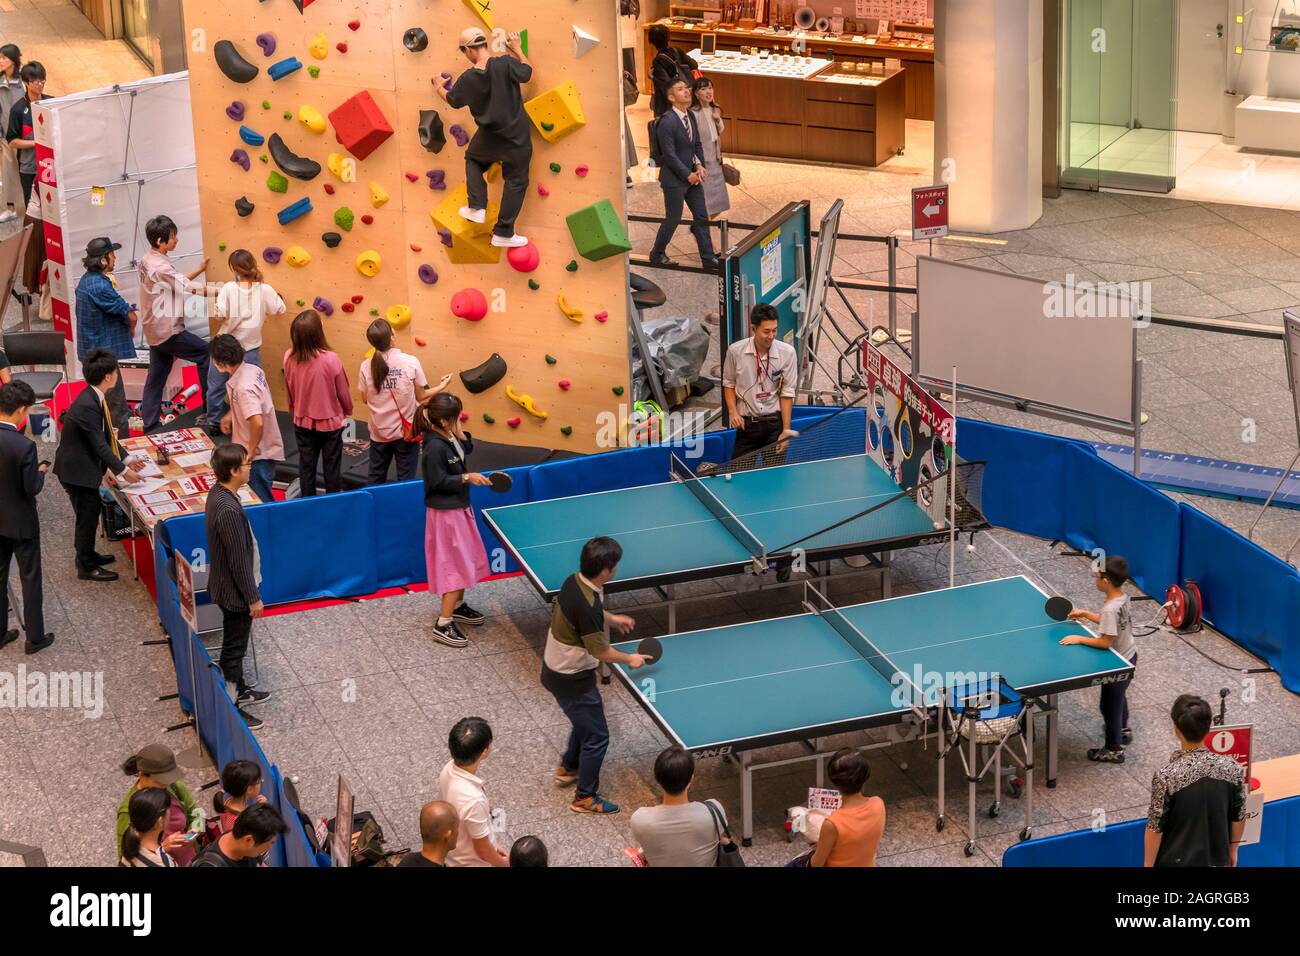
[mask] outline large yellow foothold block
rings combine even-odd
[[[312,133],[323,134],[326,128],[326,120],[319,110],[309,105],[303,105],[299,111],[298,117],[301,124]]]
[[[492,0],[463,0],[465,6],[478,15],[489,31],[494,29],[494,22],[491,10],[491,4]]]
[[[308,48],[311,56],[319,60],[323,60],[328,56],[329,45],[327,37],[324,33],[319,33],[311,41]]]
[[[386,311],[386,319],[390,325],[395,330],[401,330],[410,325],[413,316],[412,309],[406,305],[396,305],[389,307]]]
[[[310,253],[301,246],[296,245],[287,250],[285,257],[286,262],[291,266],[301,268],[309,264],[312,260]]]
[[[567,81],[525,102],[524,107],[538,132],[548,142],[555,142],[585,125],[585,118],[578,95],[576,84],[572,81]]]
[[[447,197],[431,212],[431,219],[439,229],[445,229],[452,235],[452,246],[446,249],[449,260],[456,264],[483,263],[499,263],[502,249],[491,245],[491,234],[499,215],[499,204],[489,200],[484,223],[480,224],[469,221],[460,216],[459,209],[468,204],[467,187],[463,183],[453,190],[449,190]]]
[[[363,275],[367,277],[372,278],[380,272],[382,264],[380,255],[377,251],[371,250],[367,250],[358,255],[356,262],[356,268]]]
[[[372,182],[369,187],[371,204],[373,208],[377,209],[388,203],[391,197],[389,193],[378,183]]]

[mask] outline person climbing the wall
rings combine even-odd
[[[504,185],[498,218],[493,231],[492,245],[507,248],[525,246],[528,240],[513,231],[529,185],[529,166],[532,155],[529,121],[523,107],[520,85],[531,81],[533,70],[522,50],[520,34],[510,32],[506,45],[508,55],[494,56],[488,51],[485,31],[471,27],[461,33],[459,48],[472,65],[447,89],[439,77],[433,80],[435,91],[452,109],[469,108],[478,128],[465,153],[468,204],[460,209],[461,216],[480,225],[486,221],[488,194],[485,173],[495,163],[501,163]]]

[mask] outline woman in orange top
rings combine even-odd
[[[863,789],[869,776],[869,767],[863,752],[853,749],[843,749],[833,755],[828,766],[828,775],[831,783],[842,795],[842,804],[822,824],[817,845],[809,865],[816,867],[872,867],[876,865],[876,855],[885,824],[885,804],[879,796],[864,796]]]

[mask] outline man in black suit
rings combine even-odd
[[[8,570],[12,556],[17,556],[23,596],[24,628],[26,632],[26,653],[33,654],[50,645],[55,636],[44,631],[39,518],[35,499],[42,488],[48,463],[38,463],[37,446],[19,430],[36,398],[33,391],[25,382],[17,381],[0,386],[0,575],[5,579],[0,586],[0,627],[7,627],[9,607],[8,592]],[[16,628],[0,635],[0,648],[15,641],[19,635]]]
[[[668,94],[672,107],[659,118],[656,127],[661,156],[660,184],[664,194],[665,218],[658,231],[650,256],[651,265],[675,265],[666,255],[666,249],[681,221],[684,203],[689,206],[693,217],[691,229],[695,237],[703,266],[716,269],[719,262],[712,245],[707,208],[702,184],[706,175],[700,148],[700,135],[695,115],[690,110],[692,94],[689,85],[681,79],[668,86]]]
[[[85,360],[82,367],[87,386],[75,399],[64,415],[62,433],[53,469],[71,500],[75,515],[75,542],[78,577],[83,580],[114,581],[119,576],[105,567],[116,559],[112,556],[100,554],[95,549],[96,534],[102,508],[99,490],[106,470],[128,484],[140,481],[139,474],[122,460],[122,450],[110,421],[110,413],[104,396],[117,385],[119,373],[116,357],[105,349],[95,349]]]

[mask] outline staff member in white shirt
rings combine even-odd
[[[459,828],[455,846],[446,855],[445,862],[448,867],[508,867],[510,858],[495,845],[496,822],[487,797],[482,778],[477,775],[480,766],[490,753],[493,737],[491,728],[483,718],[470,716],[459,720],[449,733],[448,746],[452,758],[442,768],[438,779],[441,798],[455,808]]]
[[[732,456],[735,459],[796,434],[791,428],[791,416],[796,391],[797,361],[794,347],[777,339],[779,317],[774,305],[761,303],[754,306],[750,315],[752,336],[732,344],[727,351],[723,367],[723,395],[736,435]]]

